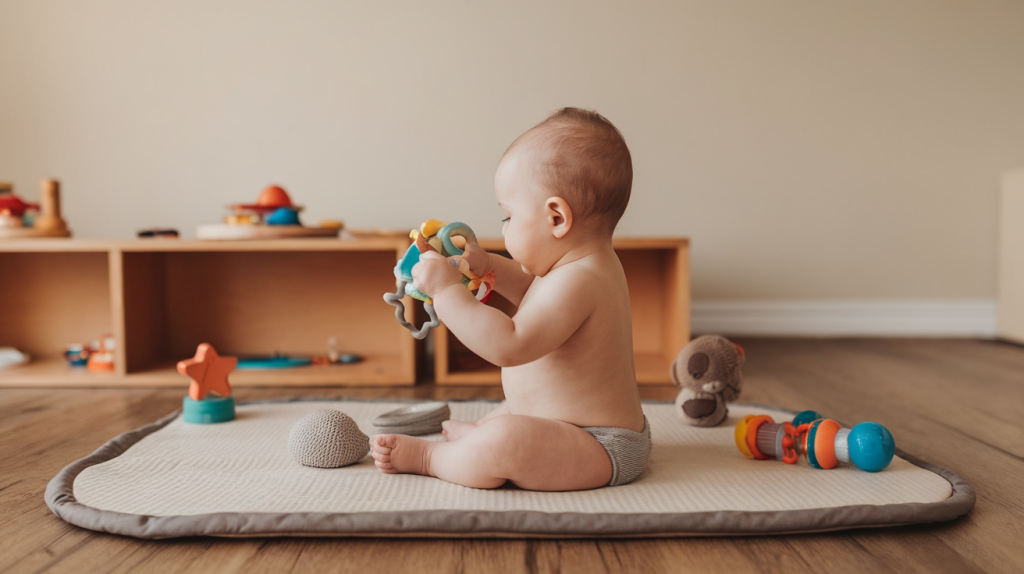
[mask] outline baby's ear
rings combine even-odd
[[[545,202],[545,206],[547,213],[547,221],[554,237],[560,239],[566,235],[572,227],[573,221],[573,216],[571,208],[563,198],[559,197],[550,197]]]

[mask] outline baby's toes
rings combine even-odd
[[[375,453],[390,454],[396,442],[392,435],[378,435],[374,437],[372,446]]]
[[[371,454],[375,461],[375,465],[379,468],[383,470],[390,470],[393,466],[390,454],[385,454],[374,452]]]

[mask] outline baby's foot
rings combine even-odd
[[[389,474],[406,473],[425,475],[430,475],[429,470],[430,453],[434,443],[405,435],[388,434],[375,436],[372,441],[372,453],[376,466],[384,472]]]
[[[463,437],[477,427],[475,423],[453,420],[447,420],[442,422],[442,433],[448,442],[453,442]]]

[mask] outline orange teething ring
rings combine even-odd
[[[746,439],[746,443],[755,459],[764,460],[771,458],[758,450],[756,442],[758,428],[765,423],[774,423],[774,419],[767,415],[756,415],[747,423]]]

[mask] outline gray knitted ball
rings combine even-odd
[[[325,409],[310,413],[298,421],[291,430],[287,447],[296,461],[306,466],[321,468],[336,468],[356,463],[370,452],[369,437],[361,432],[354,420],[346,414],[336,410]]]

